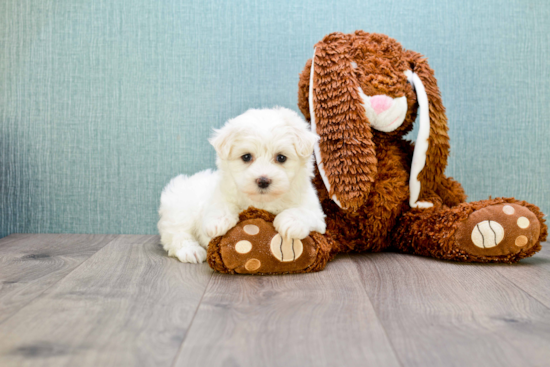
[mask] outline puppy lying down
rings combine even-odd
[[[252,109],[229,121],[209,140],[217,152],[217,171],[205,170],[192,176],[180,175],[172,179],[162,192],[158,226],[162,244],[170,256],[176,257],[183,262],[200,263],[206,260],[206,249],[211,239],[223,235],[238,223],[238,213],[252,206],[275,214],[274,227],[284,238],[303,239],[312,231],[324,233],[326,228],[322,209],[311,181],[313,174],[312,154],[317,135],[309,131],[307,124],[294,111],[284,108],[269,109]]]

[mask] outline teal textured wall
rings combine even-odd
[[[161,189],[173,175],[214,167],[214,153],[206,140],[212,128],[252,107],[281,105],[296,109],[298,75],[312,52],[313,44],[332,31],[350,32],[356,29],[389,34],[406,47],[425,54],[436,72],[449,117],[452,154],[447,172],[463,183],[471,200],[497,196],[513,196],[529,200],[550,212],[550,3],[546,0],[485,1],[473,0],[388,1],[318,0],[296,1],[131,0],[125,1],[89,0],[4,0],[0,2],[0,189],[1,201],[0,236],[15,232],[156,233],[157,205]]]

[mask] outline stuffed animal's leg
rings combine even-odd
[[[417,209],[404,213],[400,219],[393,235],[393,243],[396,248],[404,252],[448,260],[472,262],[494,262],[513,263],[532,255],[541,249],[540,242],[546,240],[547,234],[547,227],[543,218],[543,213],[534,205],[511,198],[497,198],[497,199],[466,203],[451,207],[441,206],[431,209]]]

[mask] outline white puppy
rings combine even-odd
[[[218,171],[205,170],[190,177],[182,175],[173,178],[162,192],[159,212],[160,216],[158,227],[164,249],[171,255],[183,262],[200,263],[206,259],[206,249],[211,238],[223,235],[238,223],[238,214],[250,206],[266,210],[276,215],[274,226],[283,237],[303,239],[312,231],[325,232],[324,214],[311,181],[313,174],[312,153],[317,136],[309,131],[307,124],[293,111],[283,108],[269,109],[252,109],[229,121],[209,140],[216,150]]]

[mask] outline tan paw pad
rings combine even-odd
[[[261,265],[261,262],[257,259],[253,258],[248,260],[245,265],[245,269],[249,271],[255,271],[259,269]]]
[[[252,243],[249,241],[245,240],[241,240],[235,244],[235,251],[241,254],[244,254],[250,252],[252,248]]]
[[[521,235],[517,237],[515,241],[515,245],[519,247],[523,247],[524,246],[529,242],[527,237],[523,235]]]
[[[525,229],[529,227],[530,226],[530,222],[528,218],[521,216],[523,217],[518,218],[517,223],[518,227]]]
[[[512,206],[508,205],[504,205],[502,210],[503,210],[504,213],[508,215],[513,215],[515,212],[515,210]]]
[[[303,250],[303,245],[301,241],[297,239],[290,239],[292,240],[283,239],[279,233],[272,238],[270,248],[272,253],[275,258],[282,262],[289,262],[294,261],[299,258],[302,254]]]
[[[260,230],[258,226],[250,224],[243,226],[243,231],[247,234],[252,235],[256,235],[258,234]]]
[[[504,228],[498,222],[489,220],[485,220],[477,224],[474,228],[471,235],[472,242],[478,247],[483,248],[489,248],[497,246],[501,242],[504,237]]]
[[[516,246],[521,247],[526,246],[529,241],[526,236],[521,235],[523,236],[518,236],[516,239]]]

